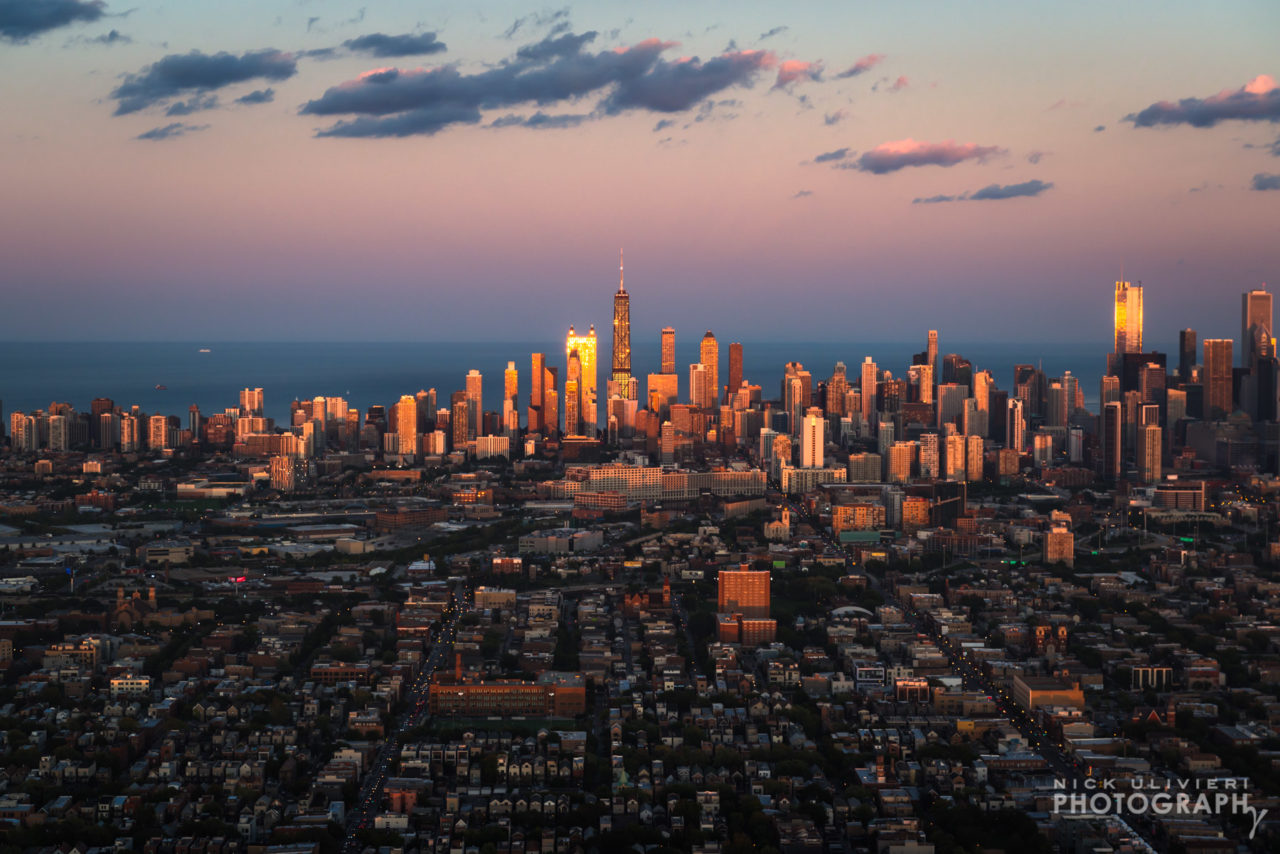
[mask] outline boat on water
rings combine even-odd
[[[200,348],[198,352],[203,353],[210,353],[212,349],[208,348]]]
[[[162,384],[156,384],[154,388],[156,389],[154,390],[167,390],[167,386]]]

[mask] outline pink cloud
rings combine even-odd
[[[985,146],[974,143],[956,143],[953,139],[937,143],[924,142],[908,138],[903,140],[886,142],[865,153],[850,167],[875,174],[884,174],[908,167],[932,165],[947,167],[969,160],[984,162],[990,156],[1006,153],[1006,149],[996,146]]]
[[[1133,122],[1136,127],[1184,124],[1202,128],[1211,127],[1222,121],[1231,120],[1280,122],[1280,86],[1271,75],[1261,74],[1239,88],[1232,90],[1226,89],[1204,98],[1183,98],[1176,102],[1158,101],[1139,112],[1127,115],[1124,120]]]
[[[850,67],[836,76],[841,79],[857,76],[869,70],[886,58],[886,54],[869,54],[859,59]]]
[[[780,63],[775,84],[775,88],[785,87],[796,81],[816,81],[820,79],[823,68],[822,61],[813,62],[798,60],[787,60]]]

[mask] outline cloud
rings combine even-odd
[[[157,141],[169,139],[207,129],[209,125],[192,125],[176,122],[161,127],[157,127],[138,135],[135,139],[142,140]]]
[[[836,75],[836,79],[843,79],[857,76],[869,70],[881,62],[886,58],[886,54],[869,54],[857,60],[854,64],[844,71]]]
[[[235,103],[246,105],[253,105],[267,103],[274,101],[275,91],[272,87],[267,89],[255,90],[245,95],[235,99]]]
[[[1262,173],[1258,173],[1253,176],[1252,183],[1252,189],[1257,191],[1280,190],[1280,174]]]
[[[991,184],[976,191],[969,195],[969,200],[999,200],[1020,197],[1032,197],[1037,196],[1054,186],[1051,182],[1045,182],[1038,180],[1031,180],[1025,182],[1007,185]]]
[[[956,143],[952,139],[936,144],[908,139],[884,143],[863,154],[857,162],[856,169],[875,174],[885,174],[909,167],[932,165],[949,167],[967,160],[985,161],[990,156],[1006,153],[1006,149],[995,146],[984,146],[973,143]]]
[[[595,40],[597,31],[589,31],[579,34],[566,33],[562,35],[550,35],[538,42],[520,47],[516,53],[517,59],[533,62],[540,62],[562,57],[569,57],[579,53],[585,45]]]
[[[1029,152],[1026,156],[1026,160],[1033,165],[1038,164],[1042,158],[1046,155],[1046,152],[1036,150]]]
[[[899,76],[894,82],[887,87],[887,91],[892,92],[898,92],[910,86],[907,76]]]
[[[111,29],[108,33],[84,40],[88,43],[108,45],[132,43],[133,39],[115,29]]]
[[[665,119],[660,119],[655,125],[652,132],[659,132],[676,124],[675,120]]]
[[[567,29],[568,24],[569,8],[565,7],[558,10],[536,13],[518,18],[513,23],[503,34],[504,38],[511,39],[523,28],[527,25],[538,27],[550,26],[553,33]]]
[[[762,41],[789,31],[789,27],[785,25],[781,25],[770,29],[759,36],[758,40]]]
[[[1184,98],[1175,103],[1167,101],[1156,102],[1139,112],[1126,115],[1123,120],[1133,122],[1136,127],[1185,124],[1201,128],[1212,127],[1221,121],[1234,120],[1280,122],[1280,86],[1270,75],[1260,75],[1237,90],[1225,90],[1205,98]]]
[[[292,55],[271,49],[246,52],[239,56],[224,52],[210,55],[194,50],[188,53],[168,55],[135,74],[126,75],[125,80],[110,94],[118,103],[115,115],[125,115],[159,104],[189,92],[204,93],[229,85],[255,79],[284,80],[296,74],[296,60]]]
[[[694,56],[667,62],[660,55],[675,45],[652,38],[630,46],[590,54],[581,49],[595,34],[549,38],[486,70],[467,74],[452,66],[424,69],[380,68],[331,88],[301,107],[301,114],[323,116],[356,116],[319,132],[319,136],[402,136],[412,133],[433,134],[451,123],[478,123],[483,110],[530,105],[546,107],[597,94],[601,96],[595,112],[609,116],[633,109],[664,113],[681,112],[730,87],[751,84],[759,72],[777,65],[772,53],[757,50],[728,53],[704,61]]]
[[[774,88],[782,88],[798,81],[820,81],[823,68],[822,62],[811,62],[799,60],[786,60],[779,65]]]
[[[849,147],[845,147],[839,149],[819,154],[813,158],[813,163],[822,163],[839,161],[844,159],[851,154]]]
[[[171,104],[165,111],[165,115],[171,117],[187,116],[193,113],[218,107],[218,97],[213,94],[196,94],[186,101],[178,101]]]
[[[372,33],[344,41],[343,46],[352,51],[366,53],[379,58],[425,55],[442,52],[447,49],[446,44],[438,40],[435,32],[428,32],[417,34],[409,34],[389,35],[381,33]]]
[[[824,124],[828,126],[834,126],[847,117],[847,112],[841,108],[832,113],[824,114]]]
[[[813,192],[809,190],[803,190],[803,189],[796,192],[791,198],[796,199],[808,197],[812,196]]]
[[[992,184],[975,191],[958,195],[937,195],[929,197],[913,199],[913,204],[930,204],[959,201],[1005,200],[1013,198],[1038,196],[1054,186],[1051,182],[1044,182],[1037,179],[1016,184],[1004,185]]]
[[[488,127],[499,128],[517,126],[535,129],[559,129],[575,127],[591,117],[581,114],[549,115],[539,111],[530,116],[526,117],[511,114],[495,119],[490,123]]]
[[[0,0],[0,37],[13,42],[22,42],[48,31],[80,21],[95,21],[103,16],[105,5],[101,0]]]
[[[1096,125],[1093,132],[1097,133],[1102,132],[1106,130],[1106,125]]]

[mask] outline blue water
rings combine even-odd
[[[498,410],[505,365],[513,359],[520,373],[520,407],[526,407],[531,352],[543,352],[565,379],[563,341],[536,342],[446,342],[164,343],[148,342],[0,343],[0,401],[4,412],[31,411],[62,400],[85,412],[94,397],[108,397],[124,409],[136,404],[147,413],[184,415],[193,402],[207,415],[237,406],[241,388],[263,386],[267,415],[287,425],[291,400],[338,395],[363,412],[373,403],[390,407],[403,395],[435,387],[440,403],[446,406],[450,392],[464,388],[464,375],[473,367],[483,372],[485,408]],[[924,350],[924,338],[914,342],[744,342],[744,378],[762,386],[765,399],[776,398],[786,361],[801,361],[817,382],[829,378],[835,361],[844,361],[852,380],[866,354],[897,377],[903,377],[914,353]],[[1071,342],[1014,343],[986,341],[952,341],[942,337],[939,354],[960,353],[978,368],[992,371],[999,389],[1012,390],[1015,363],[1040,363],[1051,378],[1068,369],[1079,378],[1089,408],[1096,408],[1100,376],[1104,371],[1106,344]],[[643,395],[645,374],[659,370],[659,342],[656,333],[650,342],[633,339],[633,375],[640,377]],[[688,364],[698,360],[699,335],[677,335],[677,361],[682,400],[687,396]],[[602,402],[608,375],[609,339],[601,337],[598,382]],[[720,340],[720,385],[727,383],[729,340]]]

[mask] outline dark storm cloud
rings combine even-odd
[[[1004,185],[992,184],[975,191],[958,195],[939,195],[913,199],[913,204],[928,204],[959,201],[1001,200],[1014,198],[1038,196],[1055,185],[1037,179],[1016,184]]]
[[[105,4],[99,0],[0,0],[0,37],[15,42],[20,42],[48,31],[80,21],[97,21],[104,13]]]
[[[822,163],[838,161],[845,159],[850,153],[850,149],[847,147],[819,154],[813,158],[813,163]]]
[[[391,35],[380,33],[373,33],[357,37],[343,42],[343,46],[352,51],[366,53],[379,58],[427,55],[442,52],[447,49],[445,44],[437,39],[436,32]]]
[[[1280,190],[1280,174],[1258,173],[1253,176],[1252,183],[1252,190],[1259,191]]]
[[[948,167],[969,160],[983,162],[992,155],[1003,154],[1006,150],[997,146],[984,146],[973,143],[960,144],[950,140],[939,143],[918,142],[911,138],[899,141],[884,143],[865,153],[858,160],[856,166],[858,170],[878,174],[885,174],[909,167],[933,165]]]
[[[1269,75],[1260,75],[1238,89],[1222,91],[1206,98],[1184,98],[1175,103],[1167,101],[1156,102],[1139,112],[1126,115],[1123,120],[1133,122],[1136,127],[1185,124],[1201,128],[1212,127],[1221,121],[1232,120],[1280,122],[1280,86]]]
[[[575,127],[591,117],[583,114],[549,115],[539,111],[530,116],[520,116],[512,114],[498,118],[492,121],[489,126],[493,128],[511,127],[516,126],[537,129],[559,129]]]
[[[154,128],[139,135],[135,138],[139,140],[158,141],[174,138],[195,132],[207,129],[209,125],[192,125],[176,122],[165,126]]]
[[[553,36],[521,49],[515,56],[487,70],[466,75],[453,66],[416,70],[379,69],[332,88],[300,107],[302,114],[325,116],[356,115],[318,133],[322,136],[402,136],[414,133],[432,134],[451,123],[477,123],[482,110],[524,105],[551,106],[600,93],[596,114],[611,115],[635,108],[658,112],[678,112],[693,108],[709,96],[733,86],[750,84],[758,71],[775,65],[773,54],[762,51],[741,51],[703,61],[695,57],[668,62],[660,55],[674,45],[653,38],[625,48],[589,53],[582,50],[595,34]],[[564,120],[548,115],[543,121],[552,123]]]
[[[229,85],[255,79],[284,80],[296,74],[296,60],[292,55],[271,49],[247,52],[239,56],[224,52],[205,54],[199,51],[166,56],[135,74],[130,74],[110,95],[119,102],[114,115],[123,115],[135,112],[190,92],[204,93]]]
[[[217,108],[219,99],[213,94],[196,94],[186,101],[178,101],[171,104],[165,111],[165,115],[171,117],[185,116],[196,112]]]
[[[835,75],[837,79],[844,79],[854,77],[866,72],[885,59],[887,55],[881,54],[870,54],[859,59],[851,66],[846,70]]]
[[[271,88],[256,90],[234,100],[237,104],[252,105],[272,102],[274,99],[275,91]]]

